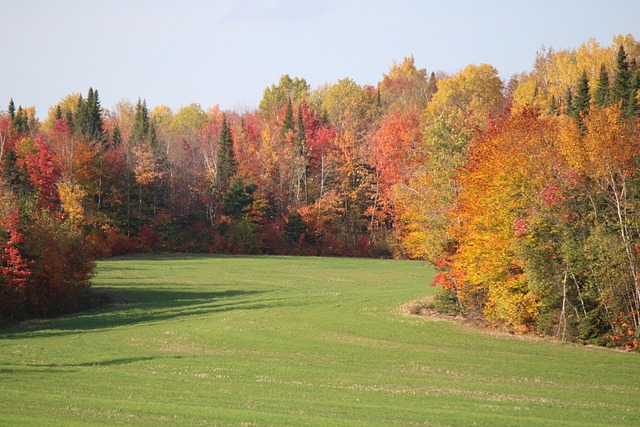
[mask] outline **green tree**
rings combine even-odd
[[[251,207],[254,201],[254,197],[253,195],[257,187],[253,182],[245,185],[240,177],[234,179],[234,180],[223,198],[222,213],[230,216],[236,219],[240,219],[247,213],[247,209]]]
[[[100,104],[98,90],[93,90],[90,86],[88,93],[86,103],[86,113],[85,122],[83,125],[83,133],[86,138],[98,141],[102,139],[104,133],[102,117],[102,108]]]
[[[119,125],[118,126],[117,122],[114,128],[112,136],[111,143],[113,147],[119,147],[122,141],[122,137]]]
[[[15,115],[16,111],[14,102],[12,98],[11,97],[8,107],[8,113],[12,121],[15,117]]]
[[[589,90],[589,82],[586,71],[584,71],[579,80],[577,89],[577,93],[574,102],[574,111],[576,116],[579,117],[586,115],[589,109],[591,101],[591,96]]]
[[[233,137],[225,114],[223,113],[218,156],[218,181],[219,189],[225,192],[229,186],[231,179],[235,176],[237,169],[237,164],[235,158],[233,147]]]
[[[285,223],[284,230],[286,235],[288,239],[291,243],[298,243],[301,237],[307,232],[307,228],[302,217],[299,213],[294,211],[289,214]]]
[[[629,69],[629,64],[627,59],[627,55],[622,45],[620,45],[617,56],[616,67],[611,95],[612,103],[622,103],[622,110],[624,111],[627,109],[630,96],[631,84],[631,73]]]
[[[259,105],[259,112],[269,115],[274,118],[281,109],[288,102],[296,103],[308,98],[310,86],[304,79],[298,78],[293,79],[287,74],[281,76],[278,85],[272,85],[264,90],[263,97]]]
[[[564,114],[572,116],[574,116],[575,112],[575,107],[573,101],[573,95],[571,89],[572,88],[567,88],[565,98],[565,103]]]
[[[284,139],[289,131],[292,131],[294,128],[293,109],[291,100],[289,100],[286,105],[285,116],[282,124],[281,131],[281,138]]]
[[[598,82],[594,95],[593,100],[595,105],[600,108],[609,106],[610,102],[610,86],[609,75],[605,65],[602,64],[600,71]]]
[[[87,104],[83,99],[82,95],[79,95],[77,101],[75,111],[73,115],[73,127],[75,131],[80,133],[84,133],[85,125],[87,123],[88,111]]]
[[[147,110],[146,100],[142,100],[141,101],[139,97],[136,107],[135,120],[132,132],[131,139],[134,144],[142,141],[147,139],[149,132],[150,125],[148,109]]]

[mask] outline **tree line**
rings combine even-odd
[[[41,123],[32,108],[16,108],[13,99],[0,115],[1,266],[0,298],[5,316],[54,315],[84,301],[95,258],[150,251],[391,257],[425,259],[437,264],[438,307],[520,332],[535,331],[581,342],[638,347],[640,289],[637,284],[640,229],[635,218],[640,188],[636,183],[640,44],[631,36],[617,36],[607,48],[590,39],[575,50],[539,50],[532,70],[503,82],[492,65],[470,65],[452,76],[416,67],[413,56],[393,64],[377,85],[360,85],[348,78],[312,89],[304,79],[286,75],[266,89],[256,111],[223,111],[192,104],[173,111],[165,105],[149,109],[144,100],[117,103],[111,111],[101,107],[97,89],[63,98]]]

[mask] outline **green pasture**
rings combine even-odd
[[[18,328],[0,331],[0,426],[140,425],[195,426],[315,426],[578,425],[640,425],[640,355],[551,341],[489,334],[454,323],[404,316],[399,308],[406,303],[431,294],[432,269],[421,262],[361,259],[179,255],[118,258],[99,262],[93,287],[113,298],[112,306],[52,320],[30,322]]]

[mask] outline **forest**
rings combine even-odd
[[[149,109],[145,100],[122,101],[110,109],[102,108],[97,88],[67,95],[40,121],[33,107],[16,106],[12,98],[0,115],[0,313],[10,319],[57,315],[86,305],[95,259],[141,252],[194,252],[244,254],[279,254],[419,259],[436,264],[437,309],[517,333],[535,333],[578,342],[638,350],[640,341],[640,44],[632,35],[619,35],[606,47],[591,39],[574,49],[541,48],[534,59],[532,69],[503,81],[494,66],[471,64],[453,75],[418,68],[412,55],[392,64],[377,85],[360,85],[348,77],[313,89],[303,78],[286,75],[265,90],[256,111],[223,111],[191,104],[174,111],[162,105]]]

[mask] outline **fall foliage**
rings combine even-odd
[[[191,104],[174,111],[164,105],[149,108],[144,99],[118,103],[112,110],[102,107],[97,89],[70,94],[52,107],[41,124],[32,108],[23,108],[10,99],[7,112],[0,112],[0,297],[2,315],[15,318],[57,314],[84,304],[94,258],[136,252],[164,251],[398,257],[429,260],[440,269],[434,284],[465,315],[519,333],[532,331],[577,341],[632,348],[640,347],[640,201],[639,156],[640,44],[631,36],[617,36],[607,48],[592,40],[569,50],[540,49],[531,70],[503,82],[494,66],[474,63],[451,75],[417,67],[413,55],[393,63],[376,86],[359,84],[348,78],[313,88],[302,78],[285,75],[265,90],[258,109],[241,113]]]

